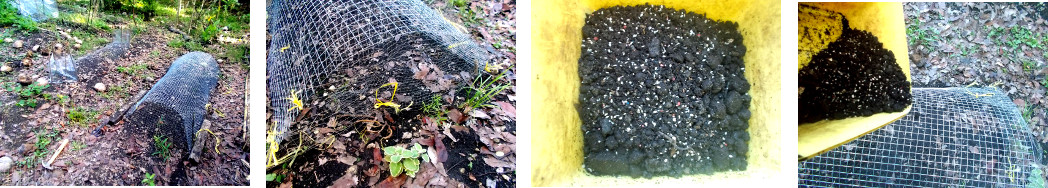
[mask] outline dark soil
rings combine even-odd
[[[710,20],[699,14],[659,6],[644,5],[627,7],[617,6],[598,10],[589,15],[583,28],[582,56],[579,62],[579,74],[581,79],[579,113],[584,134],[585,170],[596,175],[629,175],[635,177],[674,176],[746,169],[749,134],[746,130],[748,126],[750,97],[747,93],[750,86],[743,74],[745,70],[742,58],[746,50],[736,23]]]
[[[810,64],[801,69],[799,76],[799,120],[801,124],[815,122],[828,119],[833,120],[861,116],[868,116],[883,112],[898,112],[904,110],[911,102],[910,85],[896,61],[892,52],[884,48],[877,38],[868,32],[849,28],[847,18],[843,18],[844,30],[838,40],[830,43],[827,47],[813,56]]]

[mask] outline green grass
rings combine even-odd
[[[912,45],[916,44],[924,46],[927,48],[932,49],[931,43],[938,40],[938,31],[935,31],[935,33],[930,33],[926,30],[919,27],[921,23],[919,19],[913,19],[914,21],[913,25],[908,25],[907,30],[908,44]]]
[[[115,69],[119,72],[126,74],[130,76],[133,76],[137,78],[143,78],[147,76],[147,75],[142,73],[142,71],[148,68],[148,65],[144,64],[135,64],[137,65],[127,66],[119,66]]]
[[[126,81],[119,85],[114,85],[103,92],[99,94],[104,98],[111,100],[118,98],[126,98],[131,96],[129,89],[132,85],[132,80],[124,80]]]
[[[170,156],[170,148],[173,144],[168,141],[168,139],[163,136],[154,135],[153,140],[153,144],[155,149],[152,155],[160,157],[165,161],[167,161]]]
[[[78,141],[71,141],[70,143],[71,147],[71,151],[77,151],[81,150],[87,146],[83,143]]]
[[[464,103],[460,104],[460,108],[465,107],[475,108],[484,107],[491,107],[494,105],[486,104],[502,91],[512,86],[507,83],[497,83],[506,76],[504,72],[493,78],[488,75],[486,79],[482,79],[483,75],[477,76],[471,84],[465,88],[469,90],[467,99]]]
[[[1023,109],[1022,114],[1023,118],[1027,121],[1025,122],[1030,122],[1032,118],[1034,107],[1036,105],[1028,105]]]
[[[230,63],[237,64],[242,63],[246,63],[247,55],[247,45],[223,45],[223,49],[227,51],[221,56],[225,59]]]
[[[66,112],[66,115],[69,120],[71,125],[76,125],[82,127],[87,127],[98,122],[97,116],[101,113],[97,110],[84,108],[80,107],[76,107]]]
[[[445,116],[446,110],[443,109],[443,98],[439,95],[433,95],[430,102],[427,102],[423,107],[423,112],[427,115],[434,118],[438,121],[443,121],[448,119]]]
[[[112,29],[109,25],[104,19],[99,16],[93,17],[85,15],[82,13],[74,13],[60,12],[58,17],[57,22],[64,24],[73,26],[89,32],[98,33],[102,33],[111,31]]]
[[[10,0],[0,0],[0,27],[13,26],[18,29],[28,33],[29,32],[33,32],[38,30],[38,24],[34,21],[26,17],[22,17],[18,12],[17,8],[10,4]]]
[[[39,99],[42,95],[43,90],[49,87],[49,85],[45,85],[41,86],[34,83],[27,86],[23,86],[17,83],[7,82],[4,87],[10,92],[16,93],[18,97],[18,102],[17,100],[16,105],[20,107],[24,107],[35,108],[38,104]]]

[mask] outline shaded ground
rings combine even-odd
[[[441,11],[448,20],[456,23],[492,54],[493,59],[485,68],[504,76],[495,80],[497,75],[482,75],[481,79],[495,79],[494,83],[506,87],[478,108],[464,107],[465,97],[472,90],[462,89],[456,96],[444,95],[441,99],[423,104],[413,103],[412,109],[397,113],[385,108],[361,113],[366,115],[333,112],[324,107],[325,100],[303,101],[305,108],[289,130],[295,132],[284,140],[275,156],[279,158],[299,150],[301,155],[267,169],[267,187],[428,187],[513,187],[516,183],[516,170],[515,63],[515,17],[515,1],[481,1],[465,2],[460,7],[442,0],[426,1],[433,8]],[[381,148],[389,146],[410,146],[417,143],[427,150],[423,155],[437,162],[422,162],[415,177],[402,176],[390,177],[390,163],[381,159],[386,155]]]
[[[209,102],[207,121],[211,123],[210,133],[200,133],[205,145],[200,161],[184,163],[176,158],[166,160],[151,153],[155,150],[153,141],[128,141],[123,121],[99,129],[100,123],[118,113],[121,107],[134,102],[134,95],[146,91],[163,76],[173,61],[189,51],[182,45],[171,45],[182,40],[182,36],[169,29],[169,23],[161,16],[145,22],[136,22],[125,15],[101,13],[102,23],[114,29],[126,29],[134,32],[134,37],[126,58],[104,63],[99,68],[106,72],[100,80],[107,88],[103,93],[82,82],[64,83],[51,83],[36,99],[40,105],[33,107],[22,107],[15,104],[22,99],[6,88],[0,94],[0,136],[5,142],[0,143],[0,156],[12,157],[17,163],[9,172],[0,172],[0,185],[145,185],[146,174],[155,174],[154,182],[159,185],[169,184],[173,168],[186,164],[186,185],[247,185],[248,161],[248,148],[245,121],[245,98],[247,69],[243,52],[234,52],[234,48],[243,49],[241,45],[218,42],[198,48],[219,58],[220,77]],[[113,39],[109,31],[94,31],[95,27],[71,22],[66,19],[54,19],[41,23],[40,31],[27,33],[10,28],[0,28],[0,38],[26,41],[23,48],[14,48],[11,43],[0,43],[0,62],[19,62],[31,51],[36,55],[30,56],[31,66],[9,63],[13,71],[0,73],[0,83],[7,85],[17,80],[18,75],[48,78],[47,63],[52,56],[57,58],[60,54],[42,55],[39,50],[60,43],[66,46],[65,50],[75,58],[99,48]],[[40,164],[59,150],[62,138],[71,140],[49,170]],[[81,2],[62,2],[58,9],[64,13],[86,11]],[[246,28],[242,31],[221,31],[224,37],[245,39]],[[68,33],[84,42],[79,43],[63,34]],[[136,164],[153,162],[150,168]],[[43,46],[37,51],[31,49],[36,45]],[[69,48],[74,45],[82,45],[81,49]]]
[[[1048,25],[1046,21],[1048,7],[1043,3],[904,3],[906,18],[911,71],[914,87],[962,87],[972,84],[1002,88],[1021,110],[1025,119],[1030,124],[1037,139],[1044,149],[1048,141],[1046,109],[1048,102],[1045,98],[1048,81],[1048,49]]]

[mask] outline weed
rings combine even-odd
[[[155,186],[155,175],[156,174],[146,173],[142,181],[140,182],[143,184],[151,186]]]
[[[72,141],[70,142],[72,149],[71,147],[71,151],[77,151],[81,150],[87,146],[83,143],[78,141]]]
[[[96,118],[100,113],[99,111],[93,109],[89,109],[80,107],[76,107],[66,113],[67,117],[70,121],[70,124],[77,125],[81,127],[87,127],[98,122]]]
[[[125,67],[123,66],[119,66],[115,69],[119,72],[138,78],[142,78],[146,76],[145,74],[141,74],[140,72],[148,68],[148,65],[144,64],[138,64],[134,65]]]
[[[448,3],[456,7],[463,7],[467,6],[468,1],[466,0],[449,0]]]
[[[170,157],[170,147],[173,145],[167,140],[169,139],[162,136],[154,135],[153,140],[153,142],[155,150],[152,154],[152,155],[160,157],[165,161]]]
[[[18,100],[16,104],[21,107],[26,107],[35,108],[38,102],[37,98],[41,97],[42,91],[50,86],[48,85],[44,85],[42,86],[34,83],[27,86],[22,86],[17,83],[8,83],[4,86],[9,91],[18,94]]]
[[[428,115],[430,115],[435,118],[439,121],[443,121],[447,119],[444,116],[446,112],[443,108],[443,100],[442,96],[438,95],[433,95],[430,102],[425,104],[423,107],[423,112]]]
[[[511,85],[506,83],[496,83],[507,75],[504,72],[493,78],[489,76],[488,79],[481,79],[485,76],[477,76],[471,84],[466,89],[472,90],[472,95],[467,99],[465,103],[459,105],[460,108],[468,107],[472,108],[485,107],[491,107],[494,105],[486,104],[497,95],[507,88],[511,87]]]
[[[1026,59],[1022,59],[1021,61],[1022,63],[1024,72],[1028,72],[1034,69],[1036,65],[1034,62]]]
[[[246,59],[247,55],[247,49],[245,45],[224,45],[223,49],[227,50],[223,55],[225,59],[229,61],[229,63],[244,63]]]
[[[1029,105],[1025,107],[1022,112],[1022,117],[1027,121],[1025,122],[1030,122],[1033,114],[1034,105]]]
[[[59,133],[57,130],[49,129],[39,129],[41,130],[36,132],[36,141],[34,144],[35,149],[31,155],[27,155],[22,161],[17,162],[18,165],[23,167],[30,168],[36,165],[40,161],[44,159],[49,152],[47,147],[53,142],[53,140],[59,137]]]

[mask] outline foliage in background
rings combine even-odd
[[[26,17],[23,17],[19,15],[17,8],[16,8],[10,4],[9,0],[0,0],[0,27],[11,26],[15,26],[19,29],[28,32],[32,32],[38,30],[38,24],[34,21]]]

